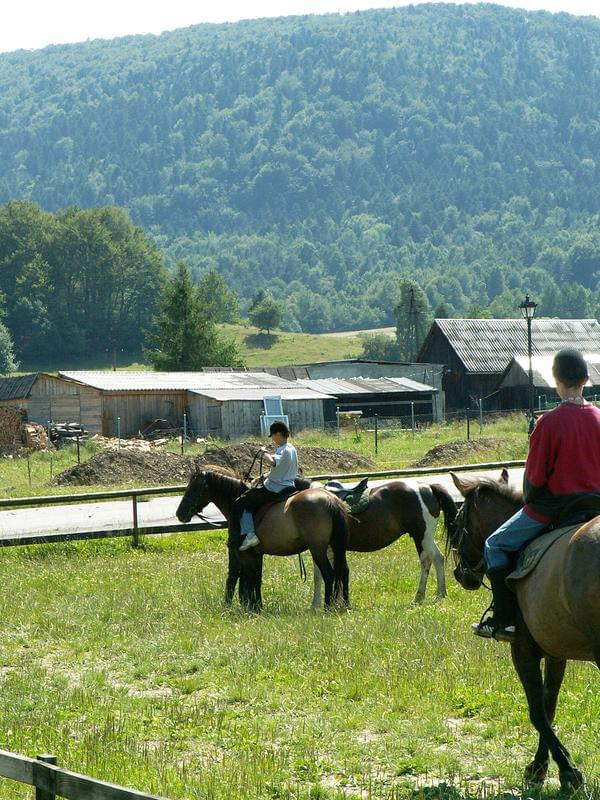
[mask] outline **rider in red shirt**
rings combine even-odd
[[[524,478],[524,506],[486,539],[484,554],[486,568],[493,594],[494,615],[472,626],[474,633],[479,636],[512,642],[515,638],[515,598],[504,581],[513,568],[513,556],[550,523],[557,518],[562,508],[581,495],[600,492],[600,409],[586,402],[581,394],[588,379],[588,367],[580,351],[568,348],[558,352],[553,359],[553,374],[561,404],[539,418],[530,439]]]

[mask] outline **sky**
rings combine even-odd
[[[103,0],[97,3],[86,0],[4,0],[0,32],[0,53],[21,49],[37,49],[47,45],[84,41],[97,38],[106,39],[133,34],[159,33],[204,22],[233,22],[241,19],[308,14],[340,13],[371,8],[397,7],[410,4],[410,0],[290,0],[211,0]],[[596,0],[498,0],[497,4],[531,10],[564,11],[572,14],[600,16],[600,3]],[[417,5],[421,0],[412,0]]]

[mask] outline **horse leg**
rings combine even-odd
[[[227,605],[231,605],[237,582],[240,578],[241,571],[238,554],[237,547],[230,543],[228,543],[228,571],[225,588],[225,602]]]
[[[545,656],[544,685],[544,706],[546,715],[551,725],[554,718],[558,696],[562,683],[567,661]],[[549,766],[549,748],[540,734],[537,750],[533,760],[526,768],[524,776],[526,783],[535,784],[542,784],[546,777]]]
[[[419,559],[421,570],[420,578],[416,594],[412,602],[413,605],[418,605],[422,603],[425,597],[426,587],[431,564],[431,560],[427,554],[423,549],[422,543],[422,539],[411,534],[411,537],[415,545]]]
[[[560,784],[563,791],[572,791],[581,787],[584,783],[584,779],[580,771],[575,766],[568,751],[560,741],[552,728],[551,721],[545,705],[546,690],[540,669],[541,653],[529,635],[520,636],[515,644],[511,645],[512,659],[526,694],[530,719],[540,736],[540,742],[536,756],[544,757],[545,749],[549,750],[559,769]],[[555,668],[550,670],[548,688],[550,703],[550,711],[555,708],[560,682],[560,661]],[[540,778],[543,771],[543,764],[535,760],[526,770],[530,773],[534,772],[540,767]],[[553,691],[556,691],[556,697],[552,698]]]
[[[429,562],[426,567],[425,584],[432,562],[435,568],[437,583],[437,599],[441,599],[447,596],[445,577],[445,565],[444,558],[435,541],[435,534],[437,529],[438,519],[429,513],[426,508],[423,508],[423,518],[425,522],[425,531],[422,537],[421,543],[422,547],[428,558]],[[423,585],[423,598],[424,600],[425,587]]]
[[[329,561],[326,553],[312,548],[310,551],[316,568],[320,573],[325,586],[325,607],[330,608],[332,604],[334,583],[335,573],[333,568]]]
[[[241,569],[240,584],[240,601],[247,610],[253,612],[259,612],[262,608],[262,601],[261,590],[262,578],[263,558],[262,554],[255,551],[247,550],[240,554],[240,565]]]
[[[322,599],[323,577],[315,561],[313,559],[313,598],[311,606],[311,609],[315,610],[320,608],[322,604]],[[330,546],[327,551],[327,558],[333,569],[333,552]]]

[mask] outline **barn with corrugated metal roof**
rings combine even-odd
[[[498,391],[498,384],[512,357],[528,356],[527,326],[524,319],[435,319],[417,357],[417,361],[424,363],[432,362],[447,365],[442,382],[447,408],[453,410],[478,407],[479,398],[483,399],[484,409],[502,408],[502,398]],[[567,320],[545,319],[533,319],[531,325],[533,356],[552,355],[563,347],[570,346],[589,353],[600,352],[600,325],[595,319]]]
[[[88,432],[112,436],[135,436],[156,419],[165,420],[174,428],[182,428],[185,413],[188,430],[195,435],[231,439],[260,434],[260,417],[264,410],[264,397],[280,396],[284,413],[288,416],[293,431],[324,427],[323,402],[329,395],[267,373],[235,372],[187,372],[69,371],[59,373],[58,377],[39,375],[34,401],[30,400],[28,411],[29,419],[45,424],[48,420],[81,422]]]

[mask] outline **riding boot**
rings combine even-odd
[[[506,579],[513,570],[511,566],[488,572],[493,598],[493,616],[472,626],[474,634],[487,638],[495,638],[500,641],[513,642],[515,637],[516,597],[506,584]]]

